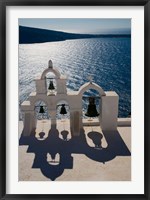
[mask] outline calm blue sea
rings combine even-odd
[[[68,76],[67,87],[71,90],[78,90],[82,84],[88,81],[88,77],[90,74],[93,78],[93,81],[102,87],[106,91],[116,91],[119,96],[119,117],[127,117],[131,110],[131,38],[95,38],[93,39],[85,39],[71,40],[59,42],[55,42],[35,44],[19,44],[19,95],[20,103],[27,99],[29,94],[35,90],[35,85],[34,80],[37,76],[41,75],[42,71],[47,68],[48,64],[48,60],[52,60],[55,67],[59,69],[62,74],[67,74]]]

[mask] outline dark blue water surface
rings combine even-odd
[[[88,76],[92,76],[94,82],[101,86],[104,91],[114,91],[118,93],[119,97],[119,117],[127,117],[131,111],[131,38],[96,38],[94,39],[87,39],[71,40],[60,42],[55,42],[36,44],[23,44],[19,45],[19,85],[20,103],[27,99],[30,92],[35,91],[35,86],[34,79],[41,74],[43,70],[47,68],[47,64],[50,59],[53,61],[54,66],[58,68],[62,74],[67,74],[68,76],[67,87],[71,90],[78,90],[82,84],[88,81]]]

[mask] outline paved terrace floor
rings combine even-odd
[[[69,120],[57,120],[57,130],[49,130],[50,122],[46,120],[38,121],[36,130],[35,134],[29,137],[25,137],[21,136],[22,131],[23,127],[23,123],[19,121],[19,181],[131,181],[131,127],[118,127],[117,131],[113,132],[102,132],[100,126],[89,126],[84,126],[84,130],[79,137],[71,138],[71,136],[69,124]]]

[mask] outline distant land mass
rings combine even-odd
[[[131,35],[129,34],[84,34],[70,33],[58,31],[42,29],[38,28],[34,28],[22,26],[19,26],[19,44],[26,44],[37,43],[52,42],[70,40],[75,39],[79,39],[96,38],[113,37],[117,37],[115,38],[122,37],[131,37]]]

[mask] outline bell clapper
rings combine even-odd
[[[60,113],[63,117],[66,113],[67,115],[66,107],[65,106],[67,105],[63,104],[61,106]],[[65,131],[65,116],[63,120],[63,118],[62,116],[63,127]]]
[[[89,103],[87,111],[85,114],[88,118],[89,116],[88,120],[89,122],[92,121],[93,119],[93,117],[98,117],[99,115],[99,113],[97,111],[95,102],[95,98],[93,97],[89,97]],[[91,125],[92,130],[93,132],[93,128],[91,124],[89,123],[89,127]]]
[[[89,103],[87,111],[85,114],[88,118],[89,117],[91,118],[89,119],[90,121],[92,117],[96,117],[100,115],[99,114],[97,111],[95,102],[95,98],[93,97],[89,97]]]
[[[43,115],[45,112],[44,108],[43,107],[43,106],[44,105],[40,106],[39,113]],[[42,133],[44,129],[44,120],[42,120]],[[42,118],[43,118],[43,117],[42,116]]]
[[[54,85],[53,80],[50,80],[48,89],[49,91],[49,95],[53,95],[55,93],[55,89]],[[51,78],[50,77],[50,79],[51,79]]]
[[[41,114],[45,113],[45,111],[43,107],[44,106],[40,106],[39,114],[40,113]]]

